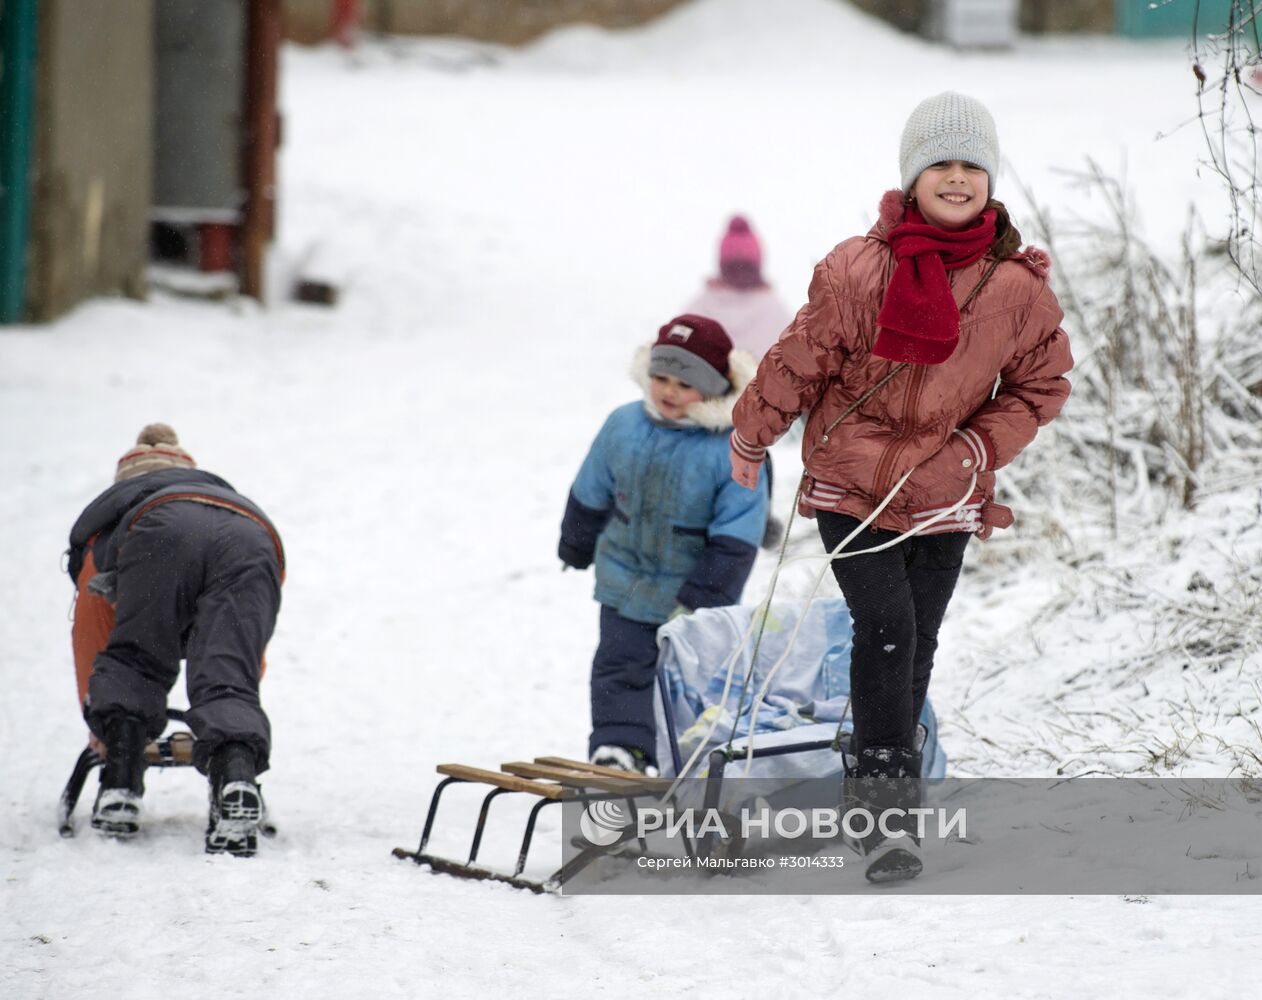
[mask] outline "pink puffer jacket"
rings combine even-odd
[[[807,303],[765,358],[734,409],[732,445],[738,454],[757,462],[800,413],[809,413],[803,443],[805,470],[802,512],[825,508],[865,519],[909,469],[916,469],[873,526],[903,532],[958,502],[976,472],[976,485],[964,506],[928,531],[977,531],[981,537],[1012,522],[1011,511],[994,503],[995,471],[1010,462],[1061,409],[1071,389],[1065,375],[1073,365],[1067,336],[1060,327],[1063,314],[1047,282],[1048,257],[1036,248],[1007,255],[961,314],[960,341],[953,355],[941,365],[908,365],[825,436],[825,429],[893,368],[893,363],[870,354],[877,332],[875,320],[895,263],[885,234],[903,218],[902,193],[894,190],[882,199],[880,220],[866,236],[844,241],[816,266]],[[962,304],[996,259],[990,252],[977,263],[948,273],[957,302]]]

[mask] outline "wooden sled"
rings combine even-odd
[[[537,893],[558,891],[568,878],[602,856],[635,839],[634,826],[627,828],[614,844],[588,847],[547,878],[537,882],[523,876],[538,816],[545,806],[560,802],[590,802],[613,799],[624,800],[634,813],[634,799],[650,796],[658,799],[669,789],[671,782],[556,756],[548,756],[503,764],[498,772],[460,764],[439,764],[435,770],[444,777],[433,793],[418,847],[414,850],[395,848],[392,856],[428,866],[432,871],[468,879],[498,881]],[[426,853],[442,794],[453,784],[490,785],[479,812],[468,857],[463,862]],[[510,875],[478,864],[478,856],[493,800],[509,793],[538,798],[530,810],[515,867]]]
[[[88,745],[80,754],[60,798],[58,812],[58,831],[63,838],[75,836],[74,811],[90,773],[103,763],[103,758]],[[195,741],[192,733],[183,729],[165,735],[148,743],[145,749],[146,768],[192,767]],[[269,818],[264,804],[264,812],[258,831],[268,838],[276,836],[277,828]],[[167,709],[167,718],[173,722],[184,723],[184,713],[177,709]]]

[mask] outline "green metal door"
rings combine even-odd
[[[1233,0],[1198,0],[1190,0],[1115,0],[1115,21],[1117,34],[1140,38],[1192,36],[1194,23],[1200,35],[1225,32],[1229,24]],[[1254,6],[1262,6],[1259,0],[1236,0],[1245,16]],[[1243,15],[1237,14],[1237,21],[1241,20]]]
[[[25,271],[30,209],[29,170],[34,108],[34,72],[37,38],[38,0],[0,0],[0,324],[21,321],[25,297]]]

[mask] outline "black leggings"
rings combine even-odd
[[[866,747],[912,747],[915,729],[927,693],[940,626],[957,581],[970,532],[951,532],[927,536],[915,536],[879,553],[832,561],[832,568],[850,610],[854,631],[850,673],[855,752]],[[856,518],[829,512],[818,512],[817,519],[823,543],[830,552],[861,523]],[[846,552],[870,548],[897,537],[895,532],[866,529],[847,546]]]

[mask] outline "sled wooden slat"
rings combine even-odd
[[[492,785],[508,790],[528,793],[552,800],[557,800],[565,796],[566,788],[562,785],[529,780],[530,776],[521,776],[458,764],[439,764],[436,769],[440,774],[466,781]]]
[[[535,757],[534,763],[559,767],[574,771],[585,772],[612,778],[633,779],[643,783],[652,783],[655,779],[634,775],[624,770],[556,756]]]
[[[195,741],[190,734],[176,733],[162,741],[151,741],[146,745],[144,753],[146,763],[150,765],[180,766],[191,766],[193,762],[193,749]]]
[[[510,762],[501,765],[501,769],[511,774],[518,775],[524,778],[543,778],[576,788],[618,792],[630,790],[632,783],[626,777],[614,778],[562,768],[526,762]]]
[[[588,771],[537,763],[511,762],[500,765],[503,771],[526,778],[545,779],[580,788],[593,788],[609,792],[649,793],[658,787],[667,787],[669,783],[621,772],[614,775],[599,774]]]

